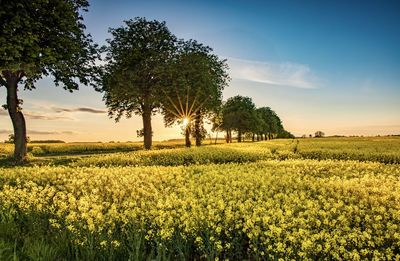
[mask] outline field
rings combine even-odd
[[[7,156],[11,150],[10,146],[1,144],[0,193],[0,260],[206,260],[323,259],[336,260],[351,259],[400,260],[400,137],[376,137],[372,138],[336,138],[277,140],[252,143],[207,145],[199,148],[181,148],[179,142],[159,143],[156,150],[142,151],[137,143],[30,144],[31,162],[26,166],[14,167],[7,164]]]

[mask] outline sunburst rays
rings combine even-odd
[[[187,86],[185,95],[182,97],[180,92],[175,88],[176,99],[170,98],[172,97],[165,92],[164,93],[168,101],[171,106],[164,106],[165,110],[173,115],[177,118],[179,123],[184,125],[185,127],[190,125],[190,123],[195,114],[203,107],[205,103],[209,98],[209,97],[202,99],[199,88],[194,96],[190,96],[190,88]]]

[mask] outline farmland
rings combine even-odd
[[[380,259],[394,260],[400,257],[400,137],[375,137],[365,138],[286,139],[258,142],[209,145],[197,148],[181,148],[179,142],[159,143],[159,149],[142,151],[138,143],[30,144],[30,163],[25,166],[12,167],[4,163],[10,150],[2,144],[3,166],[0,171],[0,259],[65,260],[140,260],[148,259],[167,260],[199,259],[204,260],[227,259],[233,260],[286,259]]]

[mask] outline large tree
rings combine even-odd
[[[256,110],[255,104],[253,103],[251,98],[238,95],[228,99],[225,103],[222,109],[223,121],[222,128],[227,131],[228,142],[231,142],[232,138],[232,130],[236,131],[238,135],[237,138],[240,143],[242,140],[242,134],[246,132],[251,132],[254,128],[254,124],[257,119]]]
[[[96,46],[92,42],[90,35],[86,34],[81,11],[87,11],[88,2],[84,0],[25,0],[21,1],[9,0],[1,0],[0,5],[0,86],[4,86],[7,90],[7,103],[4,107],[8,110],[14,129],[15,145],[14,156],[17,162],[25,161],[27,146],[26,125],[21,106],[22,102],[18,97],[19,84],[23,85],[26,90],[31,90],[35,88],[35,83],[44,76],[52,75],[56,86],[62,84],[63,88],[70,91],[78,89],[78,83],[89,84],[96,74],[95,60],[99,58]]]
[[[169,67],[171,87],[165,91],[165,98],[163,104],[163,113],[166,127],[185,119],[185,138],[187,147],[191,146],[190,137],[191,133],[195,138],[197,147],[201,145],[201,141],[205,137],[204,120],[211,112],[217,110],[220,106],[222,102],[222,91],[225,87],[229,79],[227,72],[227,67],[226,60],[222,60],[216,55],[212,53],[212,49],[194,40],[180,41],[177,51]]]
[[[152,145],[152,131],[151,118],[154,113],[160,108],[160,104],[164,97],[164,91],[168,86],[167,67],[176,49],[176,38],[168,29],[165,22],[153,21],[149,21],[144,18],[136,18],[132,20],[125,21],[125,26],[109,30],[113,37],[107,40],[108,45],[104,47],[106,54],[106,63],[103,76],[102,85],[98,90],[105,92],[104,99],[109,110],[109,115],[118,121],[124,114],[129,118],[134,114],[141,115],[143,120],[143,130],[139,132],[144,135],[144,145],[145,149],[150,149]]]

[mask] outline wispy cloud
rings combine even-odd
[[[27,133],[29,135],[72,135],[77,134],[76,132],[72,131],[44,131],[32,130],[28,130]],[[11,130],[0,129],[0,134],[10,134],[14,132]]]
[[[230,69],[230,74],[232,78],[274,85],[295,87],[300,88],[317,88],[317,79],[311,70],[307,65],[292,63],[288,62],[282,63],[275,63],[246,60],[231,58],[227,58]]]
[[[74,120],[74,118],[70,117],[69,113],[79,112],[97,114],[104,114],[108,112],[106,110],[88,107],[65,108],[52,106],[53,107],[45,107],[43,106],[39,109],[43,110],[41,112],[23,111],[24,115],[27,119],[38,120]],[[8,116],[8,112],[5,110],[1,110],[0,108],[0,116]]]
[[[23,110],[23,115],[24,113],[25,118],[35,120],[73,120],[73,118],[65,116],[55,115],[50,114],[46,113],[42,113],[30,112]],[[8,112],[4,110],[0,110],[0,116],[9,116]]]
[[[59,113],[64,112],[82,112],[98,114],[107,113],[107,111],[105,110],[98,109],[87,107],[70,108],[66,108],[54,107],[52,108],[55,112]]]
[[[43,131],[27,130],[28,134],[41,135],[72,135],[77,134],[76,132],[72,131]]]
[[[25,112],[24,114],[28,119],[43,120],[73,120],[72,118],[64,116],[56,116],[47,114],[43,114],[33,113]]]

